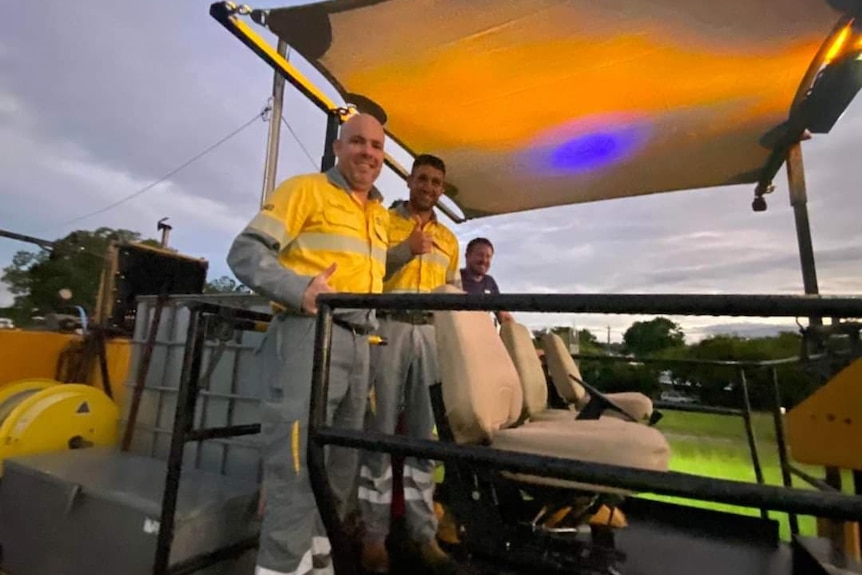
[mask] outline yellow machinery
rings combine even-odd
[[[207,261],[178,254],[167,249],[123,242],[110,245],[101,279],[97,302],[89,328],[78,333],[52,331],[0,330],[0,348],[4,352],[0,364],[0,477],[3,471],[3,462],[9,457],[93,446],[119,445],[119,407],[126,404],[126,387],[131,378],[140,387],[149,361],[139,358],[138,373],[130,373],[132,350],[131,338],[138,295],[159,295],[162,306],[171,293],[201,293],[205,284]],[[155,342],[152,328],[144,350],[145,359]]]
[[[800,463],[827,467],[837,471],[842,469],[851,470],[856,473],[862,472],[862,450],[859,446],[859,439],[862,434],[862,359],[857,359],[834,376],[823,386],[788,412],[786,420],[787,437],[793,458]],[[843,538],[845,553],[859,561],[862,557],[860,542],[860,527],[858,523],[833,524],[821,520],[817,522],[819,531],[836,541]]]
[[[827,383],[787,413],[787,434],[793,458],[802,463],[862,471],[862,451],[859,446],[862,435],[862,360],[856,360],[837,374]]]
[[[119,412],[117,405],[102,391],[90,385],[66,384],[46,379],[29,379],[9,384],[0,389],[0,477],[3,470],[3,461],[7,458],[30,454],[95,446],[108,446],[116,443]]]
[[[84,339],[82,335],[71,333],[61,333],[44,331],[0,330],[0,347],[3,351],[3,359],[0,363],[0,392],[8,385],[21,380],[38,378],[55,380],[58,376],[57,368],[64,353],[82,344]],[[131,341],[127,338],[116,338],[106,342],[106,362],[111,395],[117,403],[121,405],[124,397],[124,385],[128,372],[131,353]],[[87,383],[104,390],[104,384],[98,365],[94,365],[89,375],[74,383]]]

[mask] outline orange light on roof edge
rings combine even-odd
[[[828,64],[840,55],[845,44],[850,35],[852,23],[852,21],[845,26],[834,40],[824,58],[824,65]]]

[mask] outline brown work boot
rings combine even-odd
[[[446,573],[453,572],[454,568],[454,562],[446,552],[441,549],[436,539],[432,539],[419,545],[419,554],[424,564],[432,568],[435,573]]]
[[[361,557],[361,566],[364,572],[374,574],[384,574],[389,572],[389,557],[384,541],[374,542],[365,541],[362,546]]]
[[[437,539],[447,545],[457,545],[461,542],[458,533],[458,526],[453,516],[438,503],[435,503],[435,511],[438,521]]]
[[[617,508],[612,508],[606,505],[602,505],[596,513],[590,518],[590,524],[594,526],[605,526],[615,528],[623,528],[628,525],[626,517],[622,510]]]

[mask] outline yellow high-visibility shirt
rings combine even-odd
[[[277,187],[248,227],[266,234],[278,241],[280,264],[300,275],[312,277],[318,275],[334,263],[338,266],[328,282],[336,292],[365,293],[381,293],[385,272],[389,214],[381,202],[383,197],[373,188],[364,207],[352,195],[347,184],[337,169],[333,168],[326,173],[301,175],[288,179]]]
[[[414,256],[400,269],[385,279],[383,289],[384,293],[395,292],[428,292],[447,283],[454,283],[459,275],[459,244],[456,236],[432,214],[432,219],[425,224],[423,230],[432,236],[432,249],[430,253]],[[407,240],[416,226],[405,202],[389,210],[389,246],[395,246]]]

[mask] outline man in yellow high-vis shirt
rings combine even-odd
[[[412,438],[429,439],[433,437],[434,422],[429,388],[438,378],[435,335],[430,313],[380,312],[380,334],[387,339],[387,345],[372,349],[371,371],[375,397],[375,409],[368,426],[375,431],[390,434],[394,432],[402,409],[407,433]],[[409,200],[390,209],[389,239],[391,245],[383,291],[390,293],[419,293],[428,292],[447,283],[458,284],[459,245],[456,236],[436,218],[434,208],[444,188],[445,166],[442,160],[432,155],[420,155],[415,160],[407,182],[410,192]],[[385,541],[389,531],[390,506],[392,501],[392,473],[389,454],[381,452],[363,452],[359,481],[358,498],[365,527],[362,555],[363,569],[373,573],[386,573],[390,567]],[[425,562],[432,565],[450,564],[448,556],[440,549],[436,539],[437,524],[433,502],[433,461],[408,457],[404,461],[403,487],[408,535],[416,543]]]
[[[388,244],[389,214],[375,185],[383,164],[385,134],[379,122],[369,115],[356,114],[345,122],[333,146],[338,164],[327,172],[295,176],[282,183],[231,246],[227,262],[237,278],[258,293],[270,298],[280,312],[273,318],[259,352],[267,394],[261,402],[262,452],[266,498],[255,575],[319,574],[332,573],[330,543],[322,527],[309,480],[306,462],[307,428],[318,294],[329,292],[378,293],[382,290]],[[373,310],[336,310],[334,315],[327,414],[329,426],[361,430],[367,403],[369,375],[369,332],[378,326]],[[331,446],[327,462],[327,474],[342,513],[356,478],[359,452]]]

